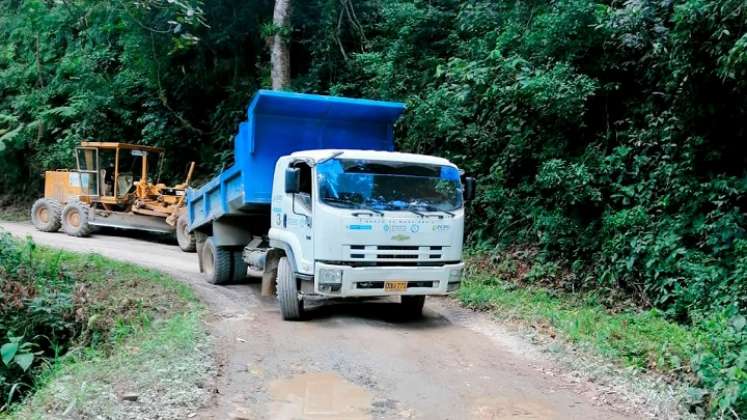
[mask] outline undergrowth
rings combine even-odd
[[[555,263],[531,263],[532,252],[514,252],[495,257],[480,255],[471,257],[465,281],[458,295],[463,304],[474,309],[489,310],[500,317],[516,319],[526,322],[548,335],[590,348],[597,353],[624,366],[644,371],[654,371],[689,384],[688,401],[683,402],[692,411],[700,415],[718,418],[743,418],[747,413],[747,332],[745,315],[734,306],[696,316],[688,323],[678,323],[666,318],[660,310],[639,308],[630,302],[612,301],[610,297],[594,291],[572,291],[572,273],[562,271]]]
[[[188,287],[159,273],[123,263],[115,262],[96,255],[81,255],[36,246],[31,240],[21,241],[12,238],[9,234],[0,232],[0,352],[2,356],[0,363],[0,412],[6,410],[22,398],[41,386],[59,366],[94,354],[104,356],[111,354],[129,337],[150,329],[155,322],[194,311],[196,299]]]
[[[32,203],[27,200],[10,195],[4,195],[0,194],[0,221],[28,221],[30,218],[30,209]]]

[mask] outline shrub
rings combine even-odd
[[[0,365],[0,390],[4,407],[27,390],[33,382],[33,372],[47,360],[63,354],[81,329],[81,319],[76,319],[76,307],[73,287],[76,281],[62,269],[59,259],[35,260],[35,244],[29,241],[20,243],[12,239],[9,234],[0,232],[0,351],[2,358]]]

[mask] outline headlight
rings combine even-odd
[[[319,284],[331,284],[338,285],[342,284],[342,270],[336,269],[320,269],[319,274]]]
[[[461,281],[462,275],[462,268],[457,268],[459,269],[452,269],[449,275],[449,283],[457,283]]]

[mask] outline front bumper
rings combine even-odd
[[[358,267],[320,263],[315,263],[314,290],[315,294],[330,297],[373,297],[397,295],[445,295],[457,290],[461,281],[461,273],[465,264],[460,263],[437,266],[403,266],[381,267],[374,266]],[[320,270],[340,270],[342,274],[341,284],[336,285],[322,284]],[[391,292],[385,291],[384,286],[385,281],[407,281],[407,289],[403,291]]]

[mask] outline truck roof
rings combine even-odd
[[[337,158],[344,159],[357,159],[381,161],[396,162],[406,162],[426,164],[457,167],[447,159],[438,157],[416,154],[396,152],[372,150],[331,149],[314,149],[316,150],[296,151],[289,156],[300,158],[310,158],[316,160],[324,159],[337,153],[342,152]]]

